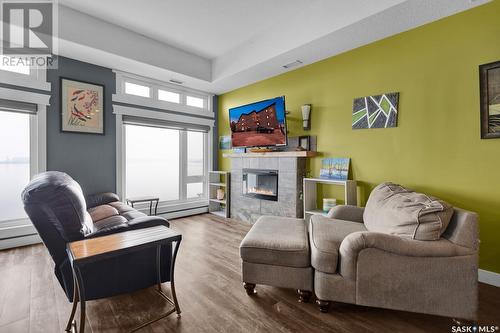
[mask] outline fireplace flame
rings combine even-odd
[[[263,195],[276,196],[276,194],[271,190],[264,189],[256,187],[249,187],[248,190],[249,193],[259,194]]]

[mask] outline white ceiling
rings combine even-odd
[[[66,56],[162,80],[177,79],[185,82],[186,86],[216,93],[221,93],[286,71],[282,65],[300,58],[304,65],[482,4],[490,0],[349,0],[140,0],[58,0],[62,5],[59,11],[60,54]]]
[[[165,43],[210,59],[220,56],[266,30],[272,29],[273,25],[285,23],[288,16],[303,9],[309,1],[316,2],[321,0],[188,0],[84,0],[60,0],[61,4],[111,23],[115,24],[156,40]]]

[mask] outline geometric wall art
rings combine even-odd
[[[399,92],[395,93],[388,93],[380,95],[370,96],[355,98],[353,103],[352,124],[352,129],[384,128],[397,127],[398,108]]]

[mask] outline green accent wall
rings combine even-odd
[[[479,94],[479,65],[500,60],[500,0],[490,3],[295,70],[221,95],[219,99],[218,135],[229,135],[228,108],[285,94],[287,107],[290,113],[287,118],[289,135],[317,135],[317,149],[323,156],[311,159],[308,164],[311,176],[318,176],[322,157],[351,157],[351,176],[360,183],[358,190],[361,204],[365,203],[372,188],[383,181],[392,181],[441,198],[456,206],[478,212],[480,216],[481,241],[480,252],[480,268],[500,273],[500,139],[480,140]],[[398,128],[352,130],[352,104],[355,97],[380,94],[389,92],[400,92]],[[302,131],[300,105],[312,103],[311,131]],[[219,167],[224,170],[230,170],[230,161],[219,152]],[[340,197],[340,193],[330,192],[325,187],[323,195]]]

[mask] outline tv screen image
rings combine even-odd
[[[285,98],[283,96],[229,109],[232,145],[234,147],[257,147],[287,145],[285,108]]]

